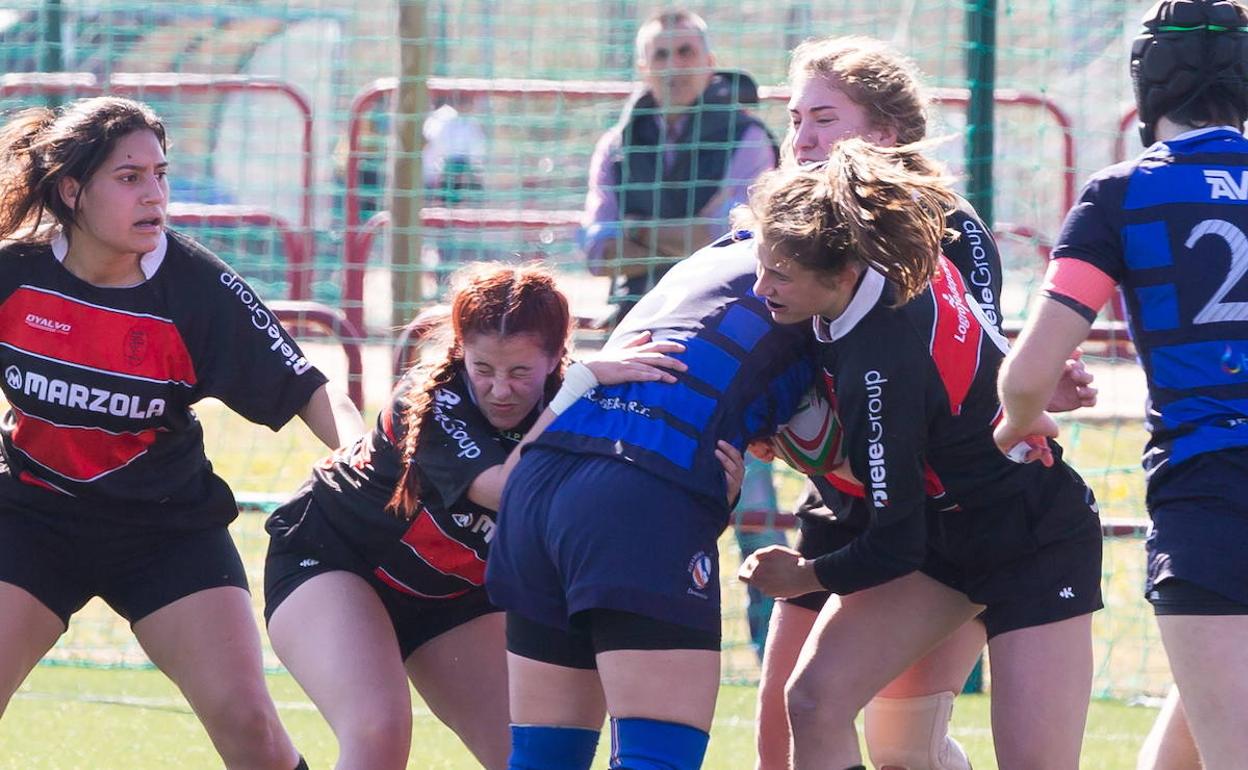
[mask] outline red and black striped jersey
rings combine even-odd
[[[396,387],[390,404],[379,416],[373,431],[318,463],[301,495],[311,493],[312,503],[300,524],[305,541],[337,541],[387,585],[414,597],[438,599],[454,598],[483,583],[488,546],[494,535],[496,512],[470,501],[466,491],[482,472],[502,464],[536,417],[536,411],[513,430],[501,431],[489,423],[476,404],[462,367],[447,384],[434,390],[431,418],[423,425],[414,464],[420,477],[421,501],[410,522],[385,510],[400,476],[406,431],[406,402],[412,388],[418,385],[410,372]]]
[[[0,250],[0,368],[9,409],[0,428],[0,440],[9,475],[28,485],[107,504],[195,501],[214,480],[193,403],[213,396],[249,420],[279,430],[326,380],[309,362],[250,287],[221,260],[190,238],[168,231],[157,250],[141,258],[146,280],[132,287],[104,288],[82,281],[62,265],[67,245],[62,237],[49,244],[12,244]],[[149,510],[135,507],[135,520],[160,516],[159,506]],[[214,511],[213,516],[234,516],[232,499],[228,511]]]

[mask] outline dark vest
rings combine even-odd
[[[720,72],[715,74],[697,104],[691,109],[679,135],[663,137],[664,123],[652,94],[647,90],[638,94],[625,106],[620,123],[622,135],[621,146],[614,161],[621,215],[653,220],[685,219],[695,216],[720,189],[735,147],[751,126],[766,127],[742,107],[758,103],[757,86],[747,74],[738,72]],[[670,148],[675,148],[674,161],[668,162],[664,156]],[[778,145],[767,131],[775,155],[778,161]]]

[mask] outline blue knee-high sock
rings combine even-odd
[[[609,767],[613,770],[698,770],[702,765],[709,738],[709,734],[688,725],[639,718],[611,719],[612,735],[612,755]]]
[[[599,738],[599,731],[584,728],[535,725],[523,725],[511,724],[512,745],[507,770],[588,770],[593,760]]]

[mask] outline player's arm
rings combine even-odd
[[[998,446],[1006,453],[1029,436],[1056,435],[1056,425],[1044,412],[1066,370],[1073,352],[1086,338],[1099,310],[1111,296],[1121,275],[1122,258],[1120,230],[1108,213],[1121,208],[1111,201],[1123,194],[1106,185],[1106,180],[1094,179],[1084,190],[1079,201],[1066,218],[1039,297],[1034,305],[1018,342],[1007,355],[999,373],[998,388],[1004,416],[993,434]],[[1027,460],[1044,459],[1047,445],[1035,439],[1028,442],[1039,451],[1028,452]]]
[[[331,388],[328,383],[315,390],[298,415],[317,437],[330,449],[336,449],[352,441],[365,432],[366,426],[360,413],[346,393],[337,388]]]
[[[598,385],[609,385],[627,382],[660,381],[674,383],[676,378],[667,370],[684,371],[687,365],[667,354],[682,352],[686,348],[680,343],[663,341],[651,343],[648,333],[639,336],[623,347],[602,351],[594,359],[568,367],[563,385],[526,434],[508,456],[505,463],[486,470],[475,479],[469,489],[469,498],[474,502],[496,511],[500,503],[503,488],[512,470],[519,461],[523,449],[539,437],[561,413]]]
[[[854,477],[862,479],[872,522],[864,532],[842,548],[808,561],[793,550],[778,546],[758,552],[749,567],[742,566],[742,578],[772,596],[791,596],[822,589],[843,595],[880,584],[912,572],[922,565],[926,552],[926,495],[922,460],[926,442],[928,400],[926,391],[925,362],[916,359],[927,352],[895,345],[888,350],[866,351],[869,366],[854,366],[855,376],[838,375],[839,410],[843,418],[848,458]]]

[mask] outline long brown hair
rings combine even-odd
[[[59,184],[64,177],[80,182],[79,194],[119,141],[134,131],[147,130],[155,134],[163,151],[167,147],[164,124],[149,107],[136,101],[117,97],[103,96],[74,101],[55,111],[47,108],[30,108],[18,112],[0,130],[0,240],[14,239],[21,228],[29,226],[28,238],[46,224],[47,213],[65,230],[72,228],[79,208],[77,199],[73,206],[67,205],[60,195]]]
[[[402,417],[406,431],[403,447],[403,470],[386,509],[409,520],[416,514],[420,497],[420,475],[413,467],[423,431],[432,414],[435,390],[449,383],[463,366],[465,339],[476,335],[497,335],[503,337],[522,334],[536,334],[545,353],[553,357],[565,358],[571,318],[567,297],[557,288],[552,270],[538,263],[516,266],[498,263],[476,263],[463,268],[454,278],[449,312],[444,321],[449,342],[441,355],[428,364],[420,364],[410,374],[419,383],[408,392]],[[564,361],[546,378],[546,398],[550,398],[562,383]]]
[[[914,144],[927,138],[927,102],[917,65],[883,41],[864,36],[814,38],[801,43],[792,53],[788,78],[791,88],[802,78],[822,77],[832,81],[832,85],[865,111],[870,125],[877,130],[892,130],[898,145]],[[903,160],[911,170],[930,175],[942,173],[937,163],[916,152]],[[792,135],[790,130],[782,146],[782,156],[789,161],[793,160]]]
[[[749,208],[734,210],[734,225],[755,228],[763,242],[805,268],[827,275],[835,275],[854,263],[866,264],[881,273],[898,288],[897,304],[904,304],[926,288],[938,264],[947,213],[958,205],[948,179],[911,170],[907,162],[922,149],[913,145],[893,148],[877,147],[858,137],[836,143],[827,162],[812,168],[783,168],[766,173],[751,189]]]

